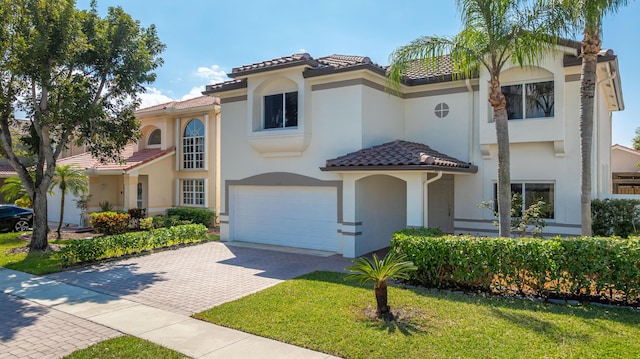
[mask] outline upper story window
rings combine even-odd
[[[508,120],[519,119],[524,119],[550,117],[554,116],[554,81],[545,81],[543,82],[535,82],[502,86],[502,91],[506,99],[507,105]]]
[[[274,129],[292,127],[298,127],[298,91],[279,94],[264,96],[264,129]]]
[[[204,125],[199,119],[192,119],[187,125],[184,131],[183,138],[183,169],[204,169],[205,141]]]
[[[152,131],[148,138],[147,146],[148,145],[160,145],[161,143],[161,131],[160,129],[156,129]]]

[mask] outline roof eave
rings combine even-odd
[[[303,71],[303,77],[308,78],[322,76],[332,74],[347,72],[365,69],[369,70],[382,76],[386,76],[386,73],[384,69],[380,67],[373,64],[365,63],[355,65],[336,68],[335,67],[331,67],[311,68]]]
[[[340,166],[320,167],[320,171],[339,172],[344,172],[363,171],[361,172],[378,171],[441,171],[444,173],[450,173],[454,174],[459,173],[478,173],[478,167],[474,165],[470,165],[466,168],[458,167],[453,167],[430,165],[400,165],[398,166]]]
[[[238,89],[247,88],[247,80],[242,78],[241,82],[234,83],[226,85],[222,85],[221,87],[213,89],[211,87],[216,85],[209,85],[207,86],[205,91],[202,92],[203,95],[208,95],[223,92],[234,90]]]
[[[227,76],[231,78],[235,78],[244,77],[253,74],[284,69],[293,67],[304,66],[309,66],[314,67],[318,65],[317,61],[313,59],[304,59],[295,61],[287,62],[280,64],[268,66],[253,68],[255,69],[250,69],[237,71],[227,75]]]

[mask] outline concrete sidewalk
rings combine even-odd
[[[139,337],[172,349],[194,358],[337,358],[332,356],[204,322],[187,316],[152,307],[116,297],[95,292],[88,289],[62,283],[52,279],[32,275],[0,267],[0,291],[8,295],[18,297],[69,315],[86,320],[117,331]]]

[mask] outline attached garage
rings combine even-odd
[[[229,193],[229,215],[230,233],[233,240],[314,249],[338,252],[337,214],[338,208],[336,187],[311,186],[231,186]]]

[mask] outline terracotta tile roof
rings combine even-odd
[[[233,68],[231,73],[227,76],[234,78],[234,77],[262,71],[266,69],[272,70],[273,69],[306,64],[313,66],[317,66],[317,62],[307,53],[300,53],[259,62],[240,66]]]
[[[11,165],[7,164],[0,164],[0,178],[4,178],[16,176],[18,175]]]
[[[238,80],[237,78],[233,80],[227,81],[220,83],[209,85],[207,85],[205,93],[226,91],[241,88],[247,88],[247,80],[245,79]]]
[[[136,114],[153,112],[160,111],[169,111],[182,110],[201,107],[211,106],[220,104],[219,98],[211,96],[201,96],[183,101],[174,101],[162,104],[152,106],[140,109],[136,111]]]
[[[342,170],[362,170],[371,169],[379,170],[410,169],[423,170],[427,169],[438,170],[448,170],[468,172],[477,172],[477,167],[434,150],[428,146],[423,144],[399,140],[364,149],[333,159],[326,161],[326,167],[321,169],[329,171]]]
[[[441,81],[444,79],[450,80],[454,71],[450,56],[448,55],[438,57],[435,61],[422,62],[416,61],[410,64],[405,74],[405,80],[409,86],[410,85],[427,82],[434,82]]]
[[[90,153],[85,153],[65,158],[58,161],[58,164],[74,164],[82,168],[95,171],[110,171],[119,170],[128,171],[156,159],[172,153],[176,150],[174,147],[163,150],[155,148],[149,148],[138,151],[135,151],[135,145],[131,144],[126,146],[125,147],[121,154],[124,159],[124,163],[118,163],[114,161],[102,163],[97,159],[93,157]]]
[[[330,66],[336,68],[346,67],[358,65],[363,64],[373,64],[369,57],[360,56],[342,55],[334,54],[329,56],[318,58],[317,61],[321,64],[325,66]]]

